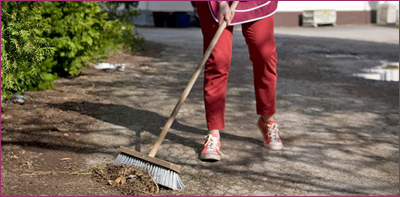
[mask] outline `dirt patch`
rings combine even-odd
[[[111,164],[107,164],[105,168],[99,168],[97,167],[93,168],[93,177],[97,179],[101,183],[109,185],[121,191],[123,195],[136,196],[145,194],[150,195],[158,193],[159,189],[157,183],[155,183],[153,179],[149,173],[146,173],[146,170],[142,170],[134,166],[131,166],[120,164],[115,165]]]
[[[114,98],[110,93],[113,89],[126,85],[117,79],[132,76],[139,81],[142,74],[149,71],[141,67],[154,60],[152,53],[157,55],[163,47],[150,42],[140,54],[134,54],[119,53],[112,56],[106,62],[127,64],[128,69],[123,72],[112,70],[100,70],[94,69],[92,64],[89,68],[84,68],[80,76],[75,78],[64,78],[55,81],[55,89],[35,92],[27,92],[22,95],[26,98],[24,103],[6,102],[1,109],[1,196],[39,196],[43,195],[58,196],[102,196],[139,195],[153,195],[158,190],[145,171],[141,171],[132,167],[125,167],[108,165],[104,168],[100,168],[106,175],[93,170],[93,166],[87,165],[88,155],[99,152],[103,152],[103,145],[93,143],[90,134],[96,131],[95,125],[98,117],[110,112],[105,108],[99,108],[94,104],[103,105],[112,104]],[[108,186],[98,181],[100,177],[109,180],[120,177],[126,175],[125,183],[115,187]],[[119,154],[116,152],[106,152],[110,155]],[[99,158],[100,162],[105,159]]]

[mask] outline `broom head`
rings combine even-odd
[[[175,190],[180,189],[184,189],[186,186],[182,182],[178,174],[180,171],[181,167],[172,163],[135,151],[125,147],[120,146],[120,152],[113,164],[125,164],[130,166],[134,165],[141,166],[147,166],[150,173],[153,177],[155,181],[158,184],[171,189]]]

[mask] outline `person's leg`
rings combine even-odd
[[[200,159],[205,160],[220,160],[220,135],[219,130],[224,129],[226,90],[229,68],[231,60],[232,44],[232,35],[233,27],[229,27],[223,31],[210,56],[205,64],[204,77],[204,99],[207,125],[209,134],[206,137],[205,147],[204,148],[200,155]],[[213,38],[219,26],[212,16],[207,2],[196,2],[196,5],[203,36],[203,50],[205,51]]]
[[[275,110],[275,104],[276,82],[277,78],[276,67],[277,60],[276,47],[274,39],[274,17],[272,16],[255,22],[247,23],[242,25],[242,31],[249,49],[250,57],[253,64],[254,83],[256,98],[257,114],[267,117],[273,117]]]
[[[281,149],[283,146],[278,133],[278,126],[274,116],[276,108],[276,83],[277,79],[276,66],[277,60],[276,47],[274,37],[274,16],[273,16],[253,22],[242,25],[242,31],[249,49],[250,57],[253,64],[254,84],[255,89],[257,113],[261,116],[257,123],[264,136],[264,142],[267,147],[274,149]]]
[[[205,65],[204,76],[204,99],[206,114],[207,125],[210,132],[219,135],[217,131],[223,129],[225,126],[224,122],[225,110],[226,90],[229,68],[231,62],[232,42],[232,35],[233,27],[229,27],[224,30]],[[198,11],[204,41],[203,42],[204,51],[206,50],[219,26],[217,22],[212,17],[207,2],[197,2],[196,4]]]

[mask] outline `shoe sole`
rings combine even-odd
[[[272,150],[281,150],[283,147],[283,145],[279,146],[273,146],[266,143],[264,139],[265,139],[264,133],[263,130],[258,123],[257,121],[257,125],[259,129],[260,130],[263,137],[263,143],[264,147],[265,147]]]
[[[220,160],[220,156],[219,155],[207,154],[201,154],[200,157],[201,160],[214,161],[218,161]]]

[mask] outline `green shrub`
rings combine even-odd
[[[117,20],[109,20],[106,12],[102,12],[99,2],[91,1],[48,1],[43,3],[43,7],[44,11],[43,16],[49,19],[46,24],[50,28],[46,28],[44,35],[49,41],[51,45],[57,49],[52,59],[58,63],[53,68],[53,72],[63,76],[78,76],[82,67],[88,65],[88,62],[106,57],[104,55],[108,47],[113,45],[121,35],[122,24]]]
[[[48,71],[50,71],[48,67],[38,67],[39,63],[45,60],[45,58],[50,56],[54,50],[42,35],[44,28],[41,21],[42,20],[40,2],[23,2],[7,1],[2,3],[1,16],[2,25],[1,28],[1,100],[3,101],[11,91],[19,91],[23,90],[24,82],[30,80],[31,77],[36,79],[38,84],[42,82],[48,83],[49,74]]]
[[[144,43],[144,39],[141,35],[137,33],[132,24],[134,23],[133,17],[139,15],[139,10],[136,9],[139,3],[138,1],[104,1],[100,3],[102,4],[103,10],[107,12],[109,20],[119,20],[123,24],[122,33],[117,42],[122,44],[121,46],[124,50],[131,51],[140,51],[142,48]],[[122,7],[124,9],[118,9]]]
[[[130,50],[134,50],[140,47],[144,39],[134,30],[134,26],[130,25],[127,16],[132,10],[122,15],[115,14],[115,6],[109,11],[114,13],[109,17],[106,7],[101,6],[100,2],[90,1],[49,1],[35,2],[30,1],[24,2],[6,1],[2,3],[1,15],[2,29],[1,42],[2,52],[1,61],[2,66],[1,79],[1,99],[3,100],[11,91],[42,90],[53,88],[53,80],[58,77],[71,76],[78,76],[82,68],[92,61],[106,59],[106,53],[117,48],[124,48]],[[128,5],[129,9],[136,6],[138,2],[120,2]],[[121,3],[111,2],[110,5],[116,5]]]
[[[139,15],[139,10],[136,9],[139,3],[138,1],[104,1],[100,3],[102,4],[103,10],[107,12],[109,20],[113,20],[118,19],[120,22],[133,24],[133,17]],[[122,8],[124,9],[119,9]]]

